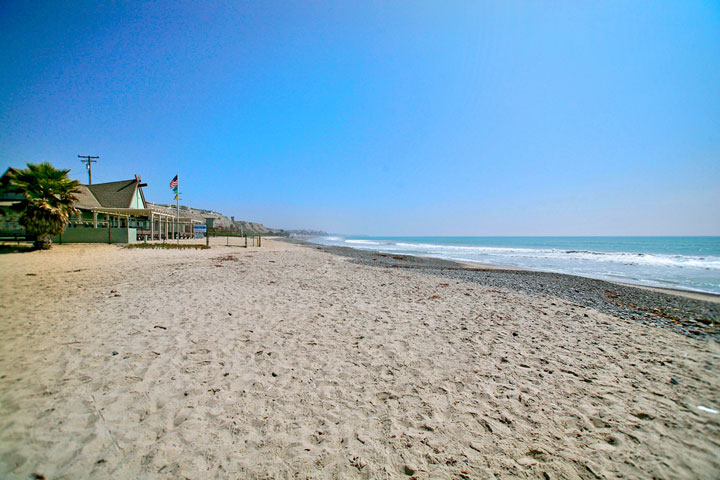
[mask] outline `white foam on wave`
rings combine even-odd
[[[382,245],[382,243],[374,241],[366,240],[352,239],[350,240],[345,240],[346,243],[356,244],[363,245]]]

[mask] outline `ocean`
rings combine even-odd
[[[343,246],[387,253],[412,255],[483,264],[518,267],[539,271],[563,273],[586,277],[633,284],[720,294],[720,237],[381,237],[359,236],[329,236],[313,238],[312,242],[325,245]]]

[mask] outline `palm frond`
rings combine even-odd
[[[29,234],[41,235],[56,234],[62,233],[69,222],[70,216],[78,212],[74,205],[77,200],[76,194],[80,193],[78,181],[67,178],[69,170],[57,170],[50,163],[32,164],[28,163],[27,168],[13,173],[10,179],[10,186],[16,192],[21,194],[24,198],[13,207],[21,212],[20,223]]]

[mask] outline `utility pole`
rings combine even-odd
[[[97,163],[97,160],[92,160],[97,158],[98,160],[99,156],[86,156],[78,155],[79,158],[83,158],[86,160],[81,160],[81,163],[85,163],[88,171],[89,179],[89,183],[87,184],[91,185],[92,183],[92,171],[91,164],[93,163]]]

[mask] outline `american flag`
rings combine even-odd
[[[178,181],[178,175],[176,175],[169,184],[170,188],[176,190],[179,184]]]

